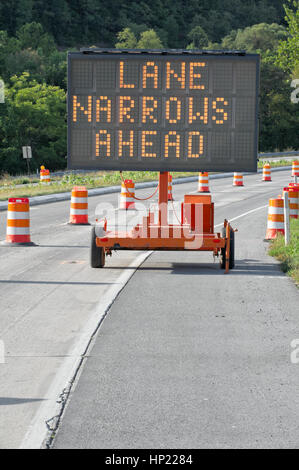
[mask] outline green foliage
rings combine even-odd
[[[278,46],[279,42],[287,37],[287,32],[285,28],[277,24],[273,24],[259,23],[241,30],[240,28],[236,31],[231,31],[229,35],[223,38],[221,45],[222,49],[228,49],[245,50],[248,52],[255,52],[259,51],[260,53],[275,50]]]
[[[115,45],[115,48],[122,49],[135,49],[137,46],[137,41],[135,35],[131,30],[130,28],[124,28],[123,30],[118,33],[117,37],[118,41]]]
[[[0,106],[0,172],[19,173],[21,168],[25,169],[25,163],[22,157],[22,145],[32,145],[35,165],[45,164],[50,169],[65,168],[66,140],[66,96],[64,91],[58,87],[48,86],[31,79],[28,73],[24,73],[20,76],[11,77],[10,85],[6,90],[6,97],[5,104]]]
[[[42,55],[48,55],[52,53],[56,50],[54,39],[49,34],[45,33],[41,24],[34,22],[27,24],[23,25],[17,32],[17,36],[19,43],[20,49],[29,49],[27,48],[38,50],[40,51]]]
[[[173,48],[183,48],[188,44],[187,35],[196,26],[201,26],[212,42],[218,42],[232,30],[263,22],[270,23],[280,23],[283,19],[282,0],[251,0],[246,2],[242,0],[148,0],[133,1],[113,0],[0,0],[0,30],[6,30],[10,36],[16,36],[17,31],[25,24],[35,22],[40,23],[45,31],[55,38],[57,44],[67,46],[95,44],[110,47],[114,43],[117,32],[129,27],[137,37],[144,30],[154,29],[165,46]]]
[[[138,40],[137,48],[142,49],[162,49],[163,45],[156,32],[155,31],[151,29],[152,30],[145,31],[141,34],[139,42]]]
[[[276,24],[271,24],[261,23],[246,28],[231,31],[230,34],[224,37],[220,44],[211,44],[208,46],[220,49],[239,50],[245,50],[251,53],[261,53],[260,95],[260,108],[259,112],[260,120],[259,151],[265,151],[284,150],[288,147],[299,148],[299,118],[298,105],[291,102],[290,97],[292,89],[290,88],[291,76],[288,70],[283,70],[277,63],[277,50],[282,39],[288,37],[288,33],[284,27]]]
[[[22,26],[17,32],[17,37],[13,38],[9,37],[6,31],[0,31],[0,75],[6,82],[14,75],[19,75],[24,72],[28,72],[32,78],[41,83],[46,82],[52,85],[56,85],[60,87],[66,88],[66,53],[58,51],[53,38],[49,34],[44,32],[41,24],[35,22]]]
[[[298,131],[299,125],[299,121],[298,104],[291,103],[290,96],[291,91],[290,84],[290,76],[280,68],[273,64],[262,61],[261,68],[260,105],[260,130],[259,147],[260,151],[271,151],[278,150],[282,151],[291,146],[295,149],[299,148],[299,135]]]
[[[130,28],[125,28],[117,34],[118,43],[116,41],[115,47],[121,49],[159,49],[163,48],[163,45],[157,34],[153,29],[149,30],[141,31],[139,40],[137,42],[136,36]]]
[[[285,70],[298,72],[299,66],[299,1],[292,0],[288,0],[290,7],[285,5],[286,19],[288,25],[288,29],[289,35],[287,39],[283,41],[281,41],[278,50],[278,56],[277,63],[285,69]],[[299,74],[294,77],[298,78]]]
[[[207,47],[209,42],[209,38],[204,30],[201,26],[196,26],[189,32],[188,37],[188,39],[192,41],[191,42],[187,47],[187,49],[202,49]]]
[[[292,276],[299,286],[299,220],[292,219],[290,224],[291,234],[290,242],[288,246],[285,246],[284,236],[280,236],[272,242],[270,247],[269,254],[277,258],[281,262],[282,270]]]

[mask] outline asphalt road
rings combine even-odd
[[[74,387],[54,444],[54,448],[279,448],[299,447],[298,428],[299,402],[298,393],[299,381],[298,366],[290,363],[291,340],[299,337],[298,312],[299,292],[293,283],[282,274],[276,262],[266,254],[267,244],[263,242],[266,226],[268,196],[275,196],[288,181],[287,173],[275,174],[273,183],[261,183],[259,176],[246,177],[245,188],[232,188],[230,180],[212,182],[212,191],[216,206],[216,225],[221,224],[224,218],[236,219],[233,224],[237,229],[236,269],[225,276],[209,253],[175,252],[157,252],[151,255],[137,271],[113,304],[90,348],[83,367]],[[187,188],[177,187],[175,197],[180,199]]]
[[[276,195],[289,180],[289,172],[273,173],[273,183],[262,183],[260,175],[245,176],[245,188],[233,188],[231,179],[211,180],[212,197],[216,203],[216,224],[222,224],[224,217],[232,219],[252,210],[257,210],[237,219],[234,224],[239,230],[237,237],[237,268],[226,276],[209,253],[153,253],[135,273],[139,252],[119,252],[108,259],[104,270],[91,270],[88,263],[90,227],[68,226],[69,201],[33,207],[31,211],[31,238],[39,246],[11,248],[0,245],[0,339],[5,344],[5,364],[0,364],[0,448],[15,448],[23,445],[32,446],[38,434],[47,431],[44,418],[51,419],[47,406],[56,402],[64,387],[62,369],[72,360],[77,360],[76,345],[81,339],[82,331],[94,317],[101,304],[113,299],[118,291],[122,290],[110,309],[84,360],[54,444],[56,448],[214,447],[255,446],[279,447],[298,446],[298,366],[290,363],[291,341],[299,337],[298,314],[298,290],[281,272],[276,262],[267,256],[264,241],[268,198]],[[117,194],[89,198],[90,222],[94,221],[95,208],[100,202],[113,203],[117,208]],[[196,191],[195,183],[174,186],[173,191],[177,205],[186,192]],[[0,240],[5,238],[5,213],[0,213]],[[137,192],[141,196],[152,193],[151,188]],[[129,282],[122,277],[132,275]]]

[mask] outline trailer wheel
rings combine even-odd
[[[235,234],[233,230],[230,230],[230,252],[229,265],[229,269],[233,269],[235,266]],[[221,256],[220,261],[221,269],[225,269],[225,247],[221,249]],[[224,226],[222,229],[222,237],[226,237],[226,229]]]
[[[105,252],[103,248],[101,247],[97,247],[96,242],[95,226],[94,228],[93,226],[91,233],[91,237],[90,256],[90,264],[92,268],[103,268],[105,264]]]

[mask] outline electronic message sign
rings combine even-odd
[[[259,55],[236,52],[225,53],[178,51],[147,51],[87,50],[79,53],[69,53],[68,62],[68,166],[72,169],[184,171],[256,171],[257,164]]]

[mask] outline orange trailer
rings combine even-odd
[[[214,234],[214,205],[209,194],[185,195],[181,207],[181,222],[175,225],[168,223],[168,172],[160,172],[159,181],[159,195],[158,220],[155,224],[155,214],[150,211],[143,219],[142,223],[137,225],[129,232],[107,231],[107,221],[98,224],[92,229],[91,240],[91,267],[96,268],[104,268],[106,255],[112,255],[112,251],[123,250],[178,250],[201,251],[212,251],[215,256],[220,257],[220,266],[226,273],[234,267],[234,231],[226,219],[221,232]]]

